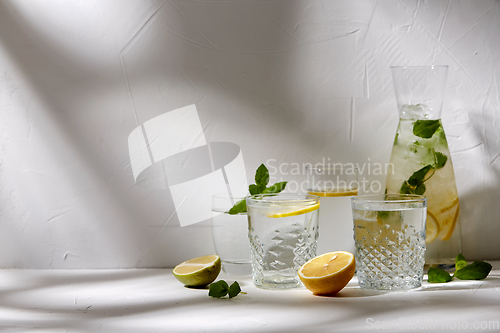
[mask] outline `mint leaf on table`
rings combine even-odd
[[[456,271],[457,271],[463,268],[468,264],[464,256],[461,253],[457,255],[455,261],[455,267]]]
[[[256,185],[260,185],[266,187],[269,182],[269,172],[267,168],[264,164],[261,164],[258,168],[255,175],[255,181]]]
[[[247,212],[246,199],[244,199],[239,201],[226,213],[233,215],[241,213],[245,213]]]
[[[492,269],[492,265],[486,262],[480,261],[475,261],[471,264],[467,264],[467,262],[462,254],[457,254],[455,261],[455,266],[456,270],[452,278],[448,272],[444,270],[432,267],[428,271],[428,282],[432,283],[447,282],[451,281],[453,277],[463,280],[481,280],[486,278]]]
[[[441,126],[439,120],[418,120],[414,122],[413,130],[413,134],[416,136],[427,139],[432,137],[438,128]]]
[[[486,262],[480,261],[474,261],[474,262],[463,267],[455,272],[454,276],[462,280],[481,280],[487,277],[492,268],[492,265]]]
[[[443,283],[448,282],[452,280],[452,278],[448,272],[439,268],[431,267],[428,271],[428,282],[431,283]]]
[[[229,288],[229,298],[232,298],[238,295],[241,291],[241,289],[238,282],[236,281],[234,282],[233,282]]]
[[[243,292],[241,290],[239,283],[235,281],[229,286],[227,282],[223,280],[220,280],[216,282],[211,284],[210,283],[209,292],[209,296],[215,298],[224,298],[227,294],[229,298],[232,298]]]
[[[229,291],[229,286],[226,281],[222,280],[217,281],[217,282],[210,284],[209,291],[209,296],[212,297],[217,298],[221,298],[227,295]]]

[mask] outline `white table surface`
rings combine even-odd
[[[397,332],[406,331],[433,332],[454,331],[458,329],[462,332],[500,331],[500,262],[492,262],[494,269],[485,281],[455,281],[445,284],[430,284],[425,282],[421,289],[407,292],[378,293],[361,290],[355,278],[335,297],[324,297],[314,296],[306,289],[271,291],[256,288],[248,277],[236,277],[246,294],[241,294],[232,299],[215,299],[208,297],[208,289],[191,289],[183,287],[173,276],[170,269],[82,270],[0,270],[0,332],[303,332],[359,332],[364,331]],[[236,278],[222,274],[218,277],[232,283]]]

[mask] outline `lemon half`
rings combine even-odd
[[[356,266],[354,256],[352,253],[344,251],[337,251],[323,254],[312,259],[305,263],[298,271],[298,275],[304,286],[316,295],[327,295],[337,293],[347,285],[354,275]]]
[[[174,268],[172,272],[177,279],[186,286],[191,287],[195,287],[206,286],[215,280],[221,271],[221,261],[219,256],[215,255],[208,255],[205,256],[194,258],[181,263]]]

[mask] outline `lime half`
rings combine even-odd
[[[173,270],[173,274],[180,282],[189,287],[199,287],[208,285],[216,279],[221,270],[221,261],[219,256],[215,255],[209,255],[195,258],[186,261],[176,266]]]

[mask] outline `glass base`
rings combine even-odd
[[[222,270],[225,274],[229,275],[242,276],[251,276],[252,274],[252,269],[251,262],[250,260],[246,261],[228,261],[222,260]]]
[[[298,276],[294,277],[290,276],[275,274],[274,275],[257,277],[254,276],[254,285],[259,288],[266,289],[274,289],[272,290],[281,289],[286,289],[302,287],[303,286],[298,277]]]
[[[364,289],[374,290],[393,291],[402,291],[409,290],[421,287],[422,283],[422,279],[405,278],[401,279],[382,279],[373,281],[369,280],[359,280],[359,286]]]

